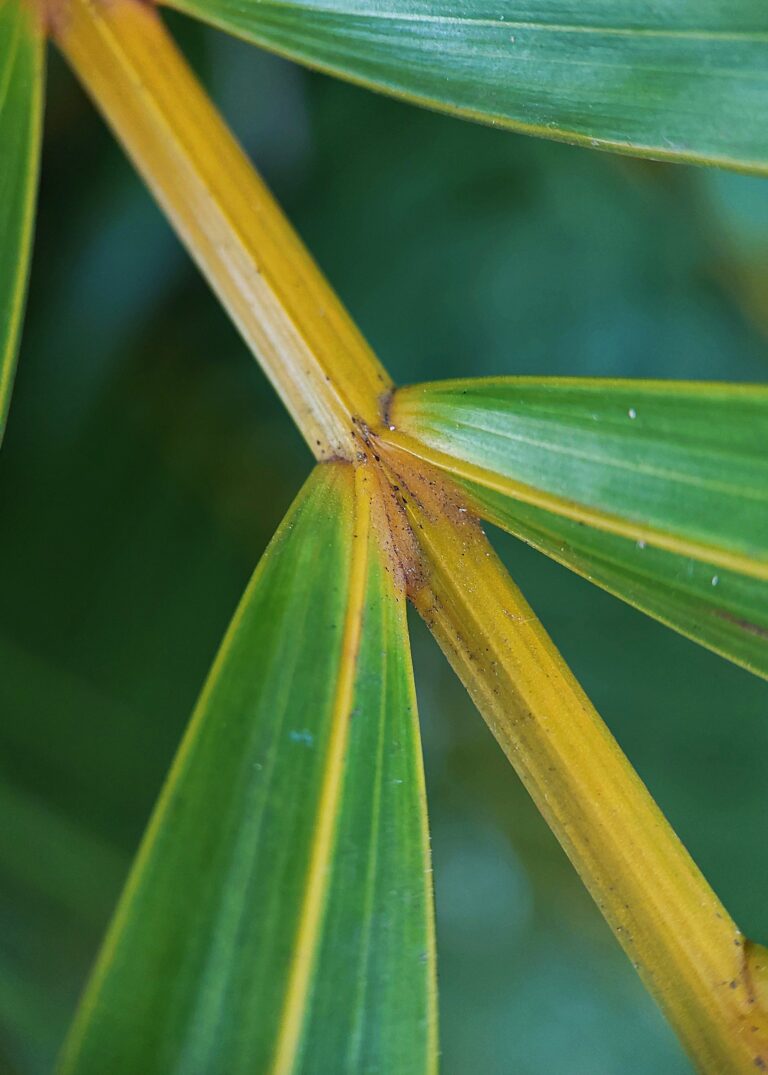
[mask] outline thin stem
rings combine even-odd
[[[317,458],[354,458],[357,447],[354,431],[358,420],[373,426],[392,383],[222,120],[153,10],[138,0],[65,0],[52,17],[53,36],[140,171],[278,391]]]
[[[423,555],[409,570],[411,597],[627,953],[703,1072],[752,1074],[768,1065],[768,961],[765,949],[747,942],[707,883],[568,668],[535,615],[491,549],[479,525],[446,488],[444,477],[383,443],[379,448],[396,477],[394,483]]]

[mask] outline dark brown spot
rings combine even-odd
[[[724,609],[712,609],[714,615],[736,626],[745,631],[758,637],[768,639],[768,628],[755,624],[750,621],[736,616]]]

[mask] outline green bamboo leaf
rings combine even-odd
[[[460,483],[476,512],[603,588],[688,637],[764,678],[768,678],[768,582],[747,576],[596,529],[533,506],[512,501],[498,493],[465,481]]]
[[[756,577],[768,580],[768,386],[576,379],[501,378],[438,382],[398,391],[390,414],[394,440],[460,477],[507,496],[630,539]]]
[[[391,441],[449,472],[476,512],[675,629],[761,675],[768,674],[768,390],[763,386],[507,378],[430,384],[397,391],[390,414]]]
[[[30,8],[14,0],[0,0],[0,179],[0,442],[3,435],[13,381],[18,340],[22,317],[33,226],[34,202],[37,180],[42,111],[44,39]]]
[[[378,542],[363,472],[341,463],[317,467],[260,563],[226,637],[161,797],[64,1051],[61,1072],[117,1075],[226,1072],[430,1072],[435,1064],[434,955],[423,779],[403,597]]]
[[[665,0],[651,4],[644,0],[484,0],[301,0],[166,0],[169,5],[308,65],[435,109],[552,138],[597,146],[641,156],[712,163],[764,173],[768,171],[768,133],[762,120],[768,104],[768,7],[760,0]]]

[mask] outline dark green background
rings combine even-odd
[[[39,221],[25,337],[0,473],[0,809],[0,1072],[28,1075],[48,1072],[154,799],[220,638],[252,568],[312,463],[269,386],[62,63],[51,59]],[[276,61],[243,44],[173,19],[189,56],[380,356],[400,382],[465,374],[568,374],[766,380],[768,189],[765,181],[638,162],[536,141],[421,112]],[[691,1069],[508,765],[420,624],[414,622],[417,681],[424,732],[436,878],[444,1074],[678,1075]],[[511,539],[493,534],[507,563],[642,776],[742,928],[768,942],[768,687],[676,636]]]

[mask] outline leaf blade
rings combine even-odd
[[[308,1034],[317,1030],[317,1002],[331,989],[344,990],[322,958],[328,935],[326,912],[344,874],[346,901],[335,901],[332,921],[352,935],[370,849],[338,844],[338,832],[358,822],[375,791],[361,762],[360,737],[377,723],[351,719],[354,705],[367,705],[380,684],[372,656],[394,647],[399,655],[388,670],[398,678],[392,689],[405,704],[398,714],[404,732],[393,762],[401,768],[398,805],[387,786],[378,801],[383,817],[401,829],[390,860],[390,885],[381,891],[380,918],[406,916],[411,926],[410,945],[391,952],[409,1010],[397,1012],[400,1037],[409,1047],[408,1072],[430,1071],[434,1062],[433,959],[419,960],[431,934],[423,792],[403,606],[380,554],[365,495],[350,466],[329,463],[315,470],[258,568],[220,652],[150,827],[65,1053],[61,1071],[154,1072],[171,1070],[312,1071],[322,1061],[324,1038],[308,1043]],[[387,1025],[387,997],[380,975],[364,1005],[336,1006],[342,1019],[351,1015]],[[368,1035],[362,1045],[385,1054],[390,1033],[381,1042]],[[333,1056],[334,1070],[352,1071]]]
[[[763,445],[768,444],[768,394],[763,387],[702,384],[513,378],[474,382],[449,382],[406,389],[395,397],[390,419],[397,429],[390,437],[448,471],[477,513],[653,617],[758,675],[768,676],[768,585],[765,575],[768,523]]]
[[[0,6],[0,115],[0,151],[4,165],[0,178],[0,339],[0,443],[3,436],[11,396],[23,310],[32,238],[42,116],[44,41],[39,28],[28,9],[12,0],[5,0]]]
[[[425,448],[435,462],[455,475],[518,500],[595,527],[763,579],[768,578],[768,465],[763,448],[768,444],[768,387],[756,386],[644,381],[605,381],[585,379],[490,378],[473,381],[447,381],[408,388],[396,394],[390,417],[397,431],[390,438],[417,454]]]
[[[570,0],[519,0],[503,5],[455,0],[391,0],[386,6],[367,0],[336,0],[271,3],[229,0],[171,0],[169,5],[312,67],[432,108],[530,133],[643,156],[710,163],[765,173],[768,168],[768,143],[756,117],[764,111],[768,88],[765,66],[768,18],[758,0],[739,0],[725,7],[716,0],[648,5],[592,2],[575,7]]]
[[[419,974],[429,970],[429,1006],[434,1006],[435,939],[431,931],[416,936],[410,915],[394,917],[385,913],[380,894],[403,886],[397,863],[404,846],[413,845],[412,873],[429,868],[426,807],[421,808],[421,834],[410,833],[406,786],[425,804],[425,791],[420,757],[412,751],[404,771],[396,744],[417,740],[415,689],[403,642],[407,637],[405,596],[397,601],[380,599],[392,590],[391,568],[381,556],[372,558],[364,616],[368,627],[362,639],[361,663],[370,671],[359,681],[353,701],[353,728],[357,734],[350,737],[349,764],[365,770],[375,758],[371,783],[363,781],[349,793],[370,806],[346,812],[338,831],[338,842],[351,858],[360,846],[377,847],[366,874],[366,898],[362,914],[350,906],[350,870],[336,869],[331,880],[322,960],[330,970],[316,992],[306,1041],[320,1039],[320,1028],[335,1023],[336,1039],[325,1052],[302,1058],[307,1070],[322,1075],[326,1071],[340,1069],[351,1072],[374,1069],[408,1071],[416,1067],[408,1034],[401,1035],[396,1027],[407,1026],[413,1015],[408,991],[402,989],[402,974],[396,964],[401,945],[411,952]],[[394,1015],[390,1041],[382,1024],[374,1026],[364,1002],[371,980],[384,983]],[[355,978],[360,1001],[355,1019],[352,1006],[345,1026],[338,1016],[338,989],[333,986],[353,959],[358,963]],[[436,1017],[425,1010],[424,1030],[429,1055],[425,1067],[432,1070],[437,1063]],[[350,936],[349,921],[353,918],[360,921],[364,943]],[[391,794],[389,834],[384,809],[387,788]],[[375,944],[375,932],[385,931],[386,944]],[[420,840],[418,854],[424,866],[416,862],[416,835]],[[374,712],[377,719],[363,719]],[[372,1050],[365,1041],[377,1043]]]

